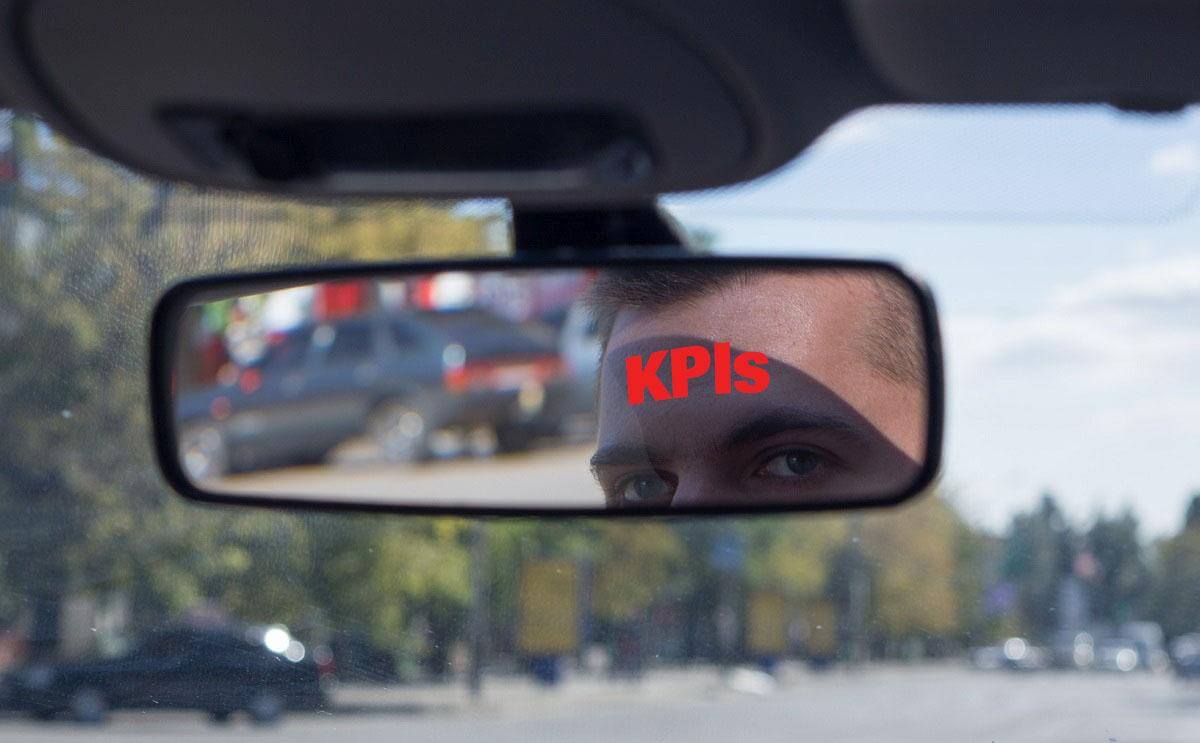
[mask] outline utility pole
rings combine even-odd
[[[865,563],[865,554],[861,546],[862,516],[857,514],[850,518],[849,534],[851,555],[847,613],[847,620],[849,639],[849,661],[851,666],[858,666],[866,660],[866,617],[870,594],[870,582]]]
[[[470,527],[470,574],[471,604],[468,623],[469,645],[469,660],[467,678],[469,692],[472,699],[478,700],[482,696],[483,678],[483,669],[487,647],[486,638],[488,629],[487,612],[487,541],[486,523],[477,519]]]
[[[717,591],[714,619],[718,649],[719,665],[723,672],[732,667],[736,658],[740,627],[737,595],[745,557],[745,542],[741,535],[730,525],[717,531],[710,549],[709,561],[716,573]]]

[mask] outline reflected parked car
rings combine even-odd
[[[276,721],[286,710],[314,710],[328,706],[318,666],[304,647],[281,628],[222,628],[173,628],[152,635],[126,655],[108,659],[71,662],[35,662],[10,673],[5,680],[9,707],[46,720],[61,714],[81,722],[102,722],[110,710],[123,708],[196,709],[208,712],[215,720],[223,720],[238,711],[246,711],[253,721],[264,724]]]
[[[203,480],[230,472],[320,461],[333,449],[350,438],[369,435],[385,459],[394,462],[417,461],[436,454],[433,435],[440,431],[458,431],[475,453],[522,450],[539,436],[556,434],[566,376],[553,334],[512,323],[485,310],[474,308],[452,311],[376,312],[331,322],[305,324],[279,337],[259,364],[241,370],[230,384],[183,393],[178,401],[181,459],[193,480]]]

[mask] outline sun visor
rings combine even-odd
[[[1173,110],[1200,99],[1200,58],[1194,49],[1200,34],[1200,4],[1190,0],[909,0],[844,0],[862,49],[881,76],[908,98],[918,101],[958,102],[1101,102],[1143,111]]]
[[[447,0],[435,3],[341,2],[105,0],[81,4],[64,0],[33,0],[17,15],[21,54],[40,102],[70,133],[94,149],[141,170],[203,184],[300,194],[536,195],[542,193],[618,198],[717,184],[744,177],[757,156],[753,118],[709,60],[656,19],[615,2],[548,0],[493,3]]]

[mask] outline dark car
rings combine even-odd
[[[329,645],[336,676],[339,681],[386,684],[399,682],[400,678],[398,671],[398,660],[395,654],[373,643],[368,635],[363,632],[351,631],[338,634],[330,640]]]
[[[307,323],[277,338],[260,363],[241,369],[234,383],[182,393],[178,406],[181,456],[190,476],[199,480],[229,472],[320,461],[335,447],[353,437],[368,435],[389,462],[416,461],[431,455],[430,435],[441,430],[483,431],[494,438],[494,448],[512,452],[527,447],[537,436],[554,432],[560,417],[557,408],[564,394],[566,372],[553,335],[517,325],[483,309],[450,311],[377,312],[326,323]]]
[[[192,629],[186,628],[163,631],[151,636],[124,656],[90,661],[30,664],[7,675],[6,684],[9,707],[45,719],[64,714],[80,722],[100,722],[112,708],[197,709],[208,712],[215,720],[224,720],[235,712],[246,711],[255,722],[272,723],[287,709],[317,710],[328,705],[318,666],[300,644],[282,634],[286,647],[273,642],[270,633],[283,630]]]
[[[1170,654],[1171,664],[1177,676],[1182,679],[1192,681],[1200,679],[1200,633],[1190,633],[1179,636],[1172,641],[1170,648]]]

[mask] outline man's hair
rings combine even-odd
[[[603,270],[589,289],[585,301],[595,319],[602,347],[606,349],[618,315],[623,310],[654,311],[681,304],[687,304],[723,289],[747,286],[762,277],[783,272],[834,280],[867,277],[874,289],[875,303],[859,339],[864,353],[875,368],[885,376],[899,382],[924,387],[926,383],[926,349],[919,308],[909,287],[892,273],[880,270],[828,269],[794,269],[730,267],[677,266],[673,267],[627,268]]]

